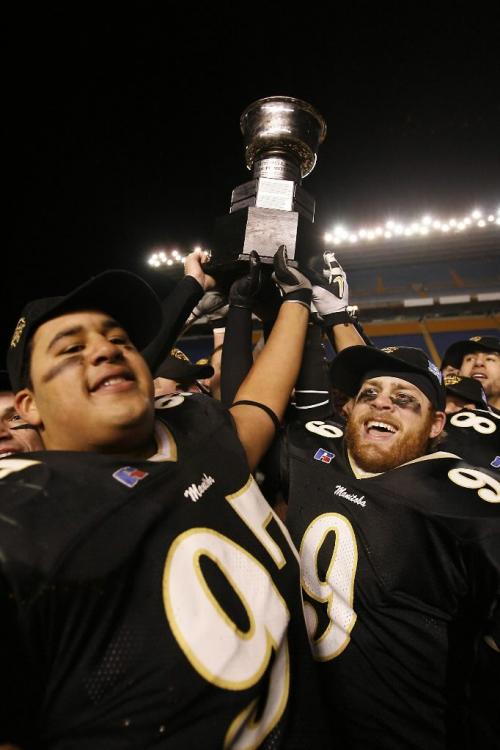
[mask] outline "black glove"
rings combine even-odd
[[[252,310],[255,298],[259,291],[261,286],[261,264],[259,254],[255,251],[251,251],[249,258],[249,270],[246,276],[240,278],[233,282],[230,289],[229,296],[229,304],[232,306]]]
[[[295,302],[303,305],[309,309],[311,304],[312,290],[310,281],[301,272],[287,264],[288,259],[285,245],[281,245],[274,257],[274,272],[272,276],[282,295],[282,302]]]

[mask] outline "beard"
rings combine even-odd
[[[418,430],[413,430],[409,435],[399,431],[390,445],[378,444],[366,441],[363,432],[364,417],[358,420],[350,418],[347,423],[345,435],[346,444],[357,465],[366,472],[377,473],[387,471],[422,456],[428,451],[430,440],[429,436],[433,421],[433,413],[429,412],[425,415]]]

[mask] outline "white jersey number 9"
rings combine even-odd
[[[254,717],[257,707],[253,702],[233,720],[226,734],[224,747],[239,750],[252,750],[257,747],[278,722],[286,708],[289,689],[289,657],[286,631],[290,615],[287,606],[268,572],[259,561],[234,541],[214,530],[206,528],[194,528],[179,535],[169,549],[164,569],[163,584],[163,599],[168,622],[178,644],[194,669],[210,683],[229,690],[242,690],[252,687],[262,678],[268,667],[274,651],[276,656],[270,675],[267,703],[257,722]],[[217,600],[205,579],[201,565],[202,558],[210,559],[224,576],[244,608],[249,622],[248,630],[241,631]]]
[[[300,550],[303,588],[310,597],[320,603],[326,603],[329,623],[325,631],[318,636],[315,632],[317,625],[315,613],[311,604],[306,603],[308,625],[315,657],[319,661],[331,660],[340,654],[350,642],[350,633],[356,621],[356,614],[353,609],[354,585],[358,556],[356,540],[352,526],[347,518],[337,513],[325,513],[315,519],[308,527],[303,537]],[[335,534],[335,546],[325,575],[319,572],[318,565],[318,555],[330,532]]]
[[[468,489],[476,489],[479,497],[483,500],[490,503],[500,503],[500,482],[494,478],[477,469],[466,467],[462,468],[451,469],[447,474],[450,480],[459,486]]]

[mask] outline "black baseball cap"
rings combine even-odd
[[[442,382],[442,376],[439,369],[427,356],[422,349],[411,347],[399,347],[395,346],[378,349],[373,347],[360,345],[346,348],[337,355],[331,364],[330,373],[333,386],[351,396],[356,395],[365,379],[383,375],[392,375],[413,384],[423,392],[437,410],[444,411],[445,405],[445,392]]]
[[[0,392],[11,392],[12,388],[8,372],[5,370],[0,370]]]
[[[443,357],[442,368],[446,364],[450,364],[458,369],[460,368],[465,355],[477,351],[489,351],[500,352],[500,338],[491,336],[474,336],[468,339],[456,342],[449,346]]]
[[[67,313],[82,310],[99,310],[112,316],[127,332],[133,344],[140,350],[149,344],[159,331],[162,320],[162,310],[160,301],[153,289],[142,279],[135,274],[124,270],[108,270],[92,278],[65,296],[38,299],[27,303],[15,328],[7,354],[7,366],[13,391],[19,391],[25,384],[22,380],[27,345],[38,327],[47,321]]]
[[[208,364],[193,364],[184,352],[175,347],[154,372],[154,377],[163,377],[183,383],[188,383],[200,379],[212,377],[214,373],[214,368]]]
[[[444,376],[444,384],[446,391],[451,393],[461,398],[467,403],[473,403],[479,408],[488,408],[487,399],[486,395],[479,381],[473,378],[452,374]]]

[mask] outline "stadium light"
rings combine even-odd
[[[467,215],[461,218],[453,217],[445,220],[429,214],[424,215],[419,220],[415,220],[405,223],[391,219],[387,220],[383,226],[379,225],[372,227],[363,227],[356,229],[349,228],[344,224],[338,224],[331,230],[323,235],[326,244],[340,245],[345,244],[356,244],[364,242],[372,242],[376,239],[390,241],[398,237],[426,237],[439,234],[452,234],[467,231],[476,231],[492,225],[500,226],[500,206],[495,213],[486,212],[479,208],[475,208]]]
[[[184,264],[186,257],[191,251],[182,252],[177,248],[172,249],[163,248],[153,251],[147,259],[147,263],[153,268],[172,269]],[[194,250],[202,250],[201,246],[197,246]]]

